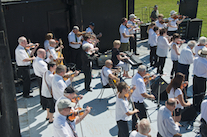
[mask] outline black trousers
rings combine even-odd
[[[203,100],[205,96],[206,86],[206,78],[200,77],[196,77],[198,76],[194,75],[193,80],[193,105],[195,106],[196,110],[200,112],[201,103]],[[198,95],[198,96],[194,96],[196,95]],[[203,94],[200,93],[205,93]],[[200,95],[197,94],[202,94]]]
[[[91,78],[91,74],[92,68],[87,68],[89,69],[85,68],[84,67],[83,72],[85,76],[85,80],[84,78],[85,84],[85,89],[88,90],[90,89],[90,85],[92,77]]]
[[[159,57],[158,55],[157,64],[157,73],[163,74],[163,69],[165,64],[166,58],[167,57]]]
[[[43,103],[42,98],[41,90],[42,86],[42,78],[38,76],[36,76],[36,79],[38,83],[39,87],[39,91],[40,101],[41,106],[42,105],[42,101]]]
[[[171,72],[172,77],[173,76],[175,72],[175,75],[177,73],[178,61],[173,61],[173,66]]]
[[[150,65],[152,66],[156,65],[157,61],[157,55],[156,54],[157,46],[156,46],[151,47],[150,45]]]
[[[129,137],[129,130],[127,121],[119,120],[118,122],[117,120],[118,132],[118,137]]]
[[[202,136],[203,137],[207,137],[207,126],[206,122],[202,117],[201,119],[200,132],[200,133]]]
[[[18,66],[18,74],[22,77],[23,81],[23,97],[29,96],[30,90],[30,82],[31,84],[30,79],[30,66]]]
[[[80,62],[82,62],[81,59],[81,51],[82,53],[81,48],[75,49],[71,47],[70,48],[70,61],[71,63],[75,63],[76,64],[76,68],[77,70],[81,70],[82,63]]]
[[[135,108],[139,110],[139,112],[137,113],[140,120],[144,118],[147,118],[146,111],[146,107],[145,109],[144,103],[142,103],[136,102],[138,103],[134,102],[133,102],[135,106]],[[133,114],[132,117],[132,130],[136,130],[136,126],[135,128],[137,121],[137,119],[135,114]]]
[[[178,63],[177,72],[180,72],[184,74],[185,76],[185,81],[188,81],[189,71],[189,66],[191,65]]]
[[[132,34],[134,35],[134,38],[130,37],[129,39],[130,43],[130,50],[133,49],[133,53],[136,54],[137,48],[137,41],[136,34]]]

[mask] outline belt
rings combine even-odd
[[[18,68],[29,68],[31,66],[18,66]]]

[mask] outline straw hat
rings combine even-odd
[[[198,55],[201,57],[207,57],[207,48],[205,47],[203,48],[202,49],[198,51]]]

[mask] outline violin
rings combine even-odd
[[[188,84],[188,82],[186,81],[184,83],[183,81],[180,87],[182,91]]]
[[[128,98],[130,93],[131,94],[132,94],[134,90],[133,89],[132,87],[131,89],[128,85],[129,91],[129,92],[125,94],[125,97]]]
[[[168,23],[170,21],[167,19],[162,19],[162,20],[158,22],[161,24]]]
[[[179,19],[183,19],[184,15],[175,15],[173,18],[174,20]],[[184,16],[187,18],[188,18],[188,16]]]
[[[66,117],[71,121],[75,120],[76,116],[80,116],[83,115],[86,109],[83,109],[79,107],[77,108],[74,110],[71,109],[70,112],[70,114]]]
[[[74,72],[70,70],[70,71],[66,73],[63,77],[64,80],[66,81],[68,78],[73,77],[74,77],[76,72],[74,70]]]
[[[33,49],[39,44],[37,43],[33,44],[32,42],[32,44],[28,44],[25,48],[27,50]]]
[[[154,75],[150,75],[148,72],[143,78],[145,83],[148,81],[152,80],[156,77]]]
[[[76,35],[78,37],[82,36],[82,35],[86,34],[86,31],[81,31],[83,32],[78,31]]]
[[[76,103],[82,98],[82,97],[76,94],[75,95],[71,100],[71,102]]]

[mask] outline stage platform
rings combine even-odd
[[[105,89],[102,99],[97,98],[102,88],[100,80],[100,73],[101,69],[92,69],[93,77],[91,85],[92,89],[92,92],[88,92],[84,90],[84,76],[82,72],[79,76],[74,78],[73,85],[79,92],[78,94],[84,95],[83,99],[80,102],[80,106],[84,108],[88,106],[92,107],[91,111],[85,118],[81,123],[82,127],[81,128],[80,124],[76,125],[77,131],[79,137],[117,137],[118,129],[115,119],[115,96],[112,89]],[[32,83],[32,87],[33,93],[30,94],[34,96],[33,98],[26,99],[22,97],[22,93],[17,93],[17,98],[19,119],[22,137],[52,137],[54,132],[53,128],[53,124],[48,124],[48,121],[45,120],[46,116],[46,111],[42,110],[39,102],[39,90],[37,86],[37,82],[34,80]],[[156,137],[157,131],[157,104],[151,101],[152,100],[145,99],[145,103],[147,107],[148,111],[148,116],[151,121],[151,131],[150,133],[152,137]],[[200,116],[198,113],[196,120],[190,123],[190,125],[186,122],[180,122],[185,126],[180,128],[183,137],[192,137],[199,136],[199,124]],[[149,73],[153,74],[157,73],[155,68],[150,68],[149,65],[149,47],[146,40],[142,41],[139,41],[137,45],[137,50],[140,58],[149,68],[148,69]],[[168,54],[168,58],[166,59],[166,63],[164,68],[164,72],[165,76],[161,77],[168,83],[170,82],[170,77],[169,77],[172,66],[172,62],[170,58],[170,54]],[[192,73],[193,67],[191,64],[190,69],[189,81],[188,92],[188,96],[192,96]],[[131,79],[124,79],[124,81],[131,85]],[[129,128],[131,131],[131,121],[129,121]],[[130,70],[129,74],[132,75],[133,71]],[[163,105],[165,101],[161,101],[161,105]],[[186,46],[186,44],[183,44],[182,47]],[[192,102],[192,98],[188,100]],[[23,89],[20,87],[20,91]]]

